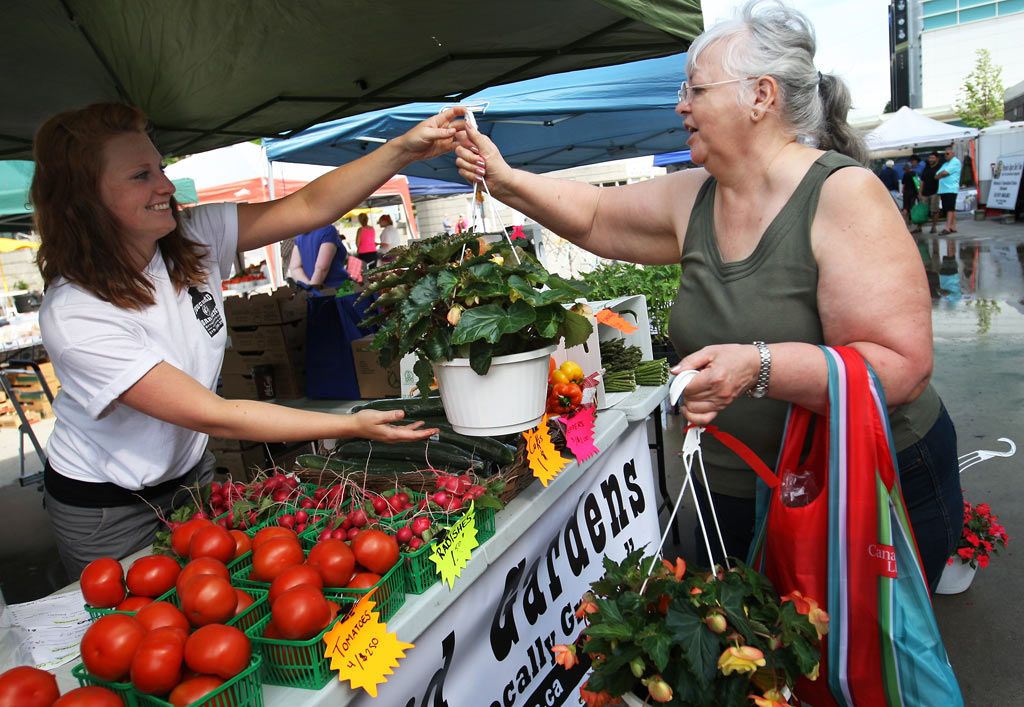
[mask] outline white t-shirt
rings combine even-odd
[[[187,238],[210,247],[203,264],[208,274],[205,284],[176,292],[159,250],[145,271],[155,287],[155,304],[140,311],[122,309],[60,278],[47,291],[39,314],[42,338],[62,387],[53,404],[57,420],[47,446],[48,459],[57,472],[72,479],[89,482],[110,482],[132,491],[178,477],[199,462],[207,443],[207,435],[156,419],[120,403],[117,398],[163,360],[215,391],[227,338],[223,313],[221,282],[230,269],[238,241],[237,205],[227,203],[195,207],[182,213],[182,228]]]
[[[378,253],[385,253],[391,249],[400,245],[400,236],[397,227],[391,225],[383,228],[379,237],[380,244],[378,248]]]

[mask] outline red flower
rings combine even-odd
[[[964,538],[967,542],[973,546],[977,547],[980,541],[978,536],[973,532],[969,530],[964,530]]]
[[[960,548],[958,551],[959,556],[965,561],[974,558],[975,550],[971,548]]]
[[[977,558],[977,562],[980,567],[984,568],[988,566],[990,560],[988,555],[979,555]]]
[[[975,506],[978,513],[983,516],[988,516],[991,514],[991,510],[989,504],[985,503],[980,503]]]

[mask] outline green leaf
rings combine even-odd
[[[446,301],[451,295],[458,281],[457,277],[450,270],[442,270],[436,274],[436,281],[438,289],[438,297]]]
[[[470,366],[478,375],[485,375],[489,370],[493,356],[493,350],[485,341],[477,340],[470,343]]]
[[[453,331],[452,338],[453,345],[459,345],[479,340],[483,340],[493,344],[497,343],[504,334],[516,332],[533,323],[537,315],[532,307],[521,300],[512,304],[506,309],[497,304],[484,305],[466,310]]]
[[[656,633],[652,635],[643,637],[640,641],[640,644],[643,649],[650,657],[658,671],[664,671],[668,663],[672,642],[670,637],[663,633]]]
[[[565,339],[565,347],[568,348],[585,343],[593,330],[593,328],[589,320],[585,317],[567,309],[565,312],[565,317],[562,326],[562,332]]]
[[[534,326],[539,336],[548,339],[553,338],[557,336],[566,312],[565,308],[559,304],[553,304],[536,309],[536,318]]]
[[[622,623],[595,624],[590,625],[585,631],[588,635],[597,638],[602,638],[622,640],[626,640],[632,638],[632,627]]]
[[[415,348],[417,343],[426,332],[431,322],[430,318],[423,318],[410,325],[403,331],[399,340],[399,350],[411,350]]]
[[[701,684],[706,686],[713,680],[717,669],[716,664],[720,651],[718,636],[710,631],[697,615],[671,607],[668,612],[665,623],[673,639],[682,649],[684,657]]]
[[[432,364],[425,358],[419,357],[413,367],[413,371],[417,378],[417,386],[420,397],[426,398],[429,395],[434,378],[434,373]]]
[[[447,361],[453,359],[451,348],[451,330],[446,327],[434,327],[427,335],[424,344],[425,351],[428,357],[432,361]]]

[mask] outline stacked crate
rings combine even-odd
[[[34,372],[28,373],[9,373],[7,376],[15,398],[22,408],[29,422],[53,416],[52,406],[43,389],[42,382]],[[13,406],[4,393],[0,392],[0,427],[17,427],[20,423]],[[49,361],[38,364],[43,378],[54,397],[61,386]]]

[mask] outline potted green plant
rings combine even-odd
[[[964,500],[964,520],[962,532],[955,554],[948,559],[936,590],[940,594],[956,594],[966,591],[970,586],[978,567],[984,568],[989,565],[991,555],[997,554],[1009,541],[1009,537],[996,515],[992,514],[989,504],[985,503],[972,504]]]
[[[576,615],[587,623],[576,644],[554,646],[556,662],[571,669],[584,654],[591,660],[591,673],[581,689],[581,699],[590,707],[613,704],[639,705],[653,703],[709,707],[748,706],[752,701],[760,707],[782,707],[799,677],[818,678],[820,638],[828,631],[828,616],[815,601],[796,592],[780,598],[766,578],[739,561],[728,571],[718,566],[714,572],[688,572],[684,560],[658,562],[648,580],[646,574],[656,559],[636,550],[619,563],[604,559],[605,574],[583,598]]]
[[[455,430],[466,435],[490,435],[517,432],[539,424],[545,410],[549,355],[562,337],[568,347],[584,342],[592,330],[590,322],[572,308],[576,300],[588,294],[586,285],[549,273],[532,255],[504,240],[489,246],[474,233],[455,235],[443,234],[389,250],[389,262],[365,274],[366,295],[376,295],[376,302],[363,325],[379,327],[373,343],[384,367],[410,352],[418,357],[414,368],[420,393],[426,396],[436,376],[447,417]]]
[[[679,288],[681,270],[679,264],[667,265],[640,265],[618,262],[614,262],[601,265],[592,271],[582,275],[581,279],[591,288],[590,295],[591,301],[607,300],[626,295],[642,294],[646,297],[654,358],[667,358],[672,366],[680,360],[668,338],[668,327],[670,312]]]

